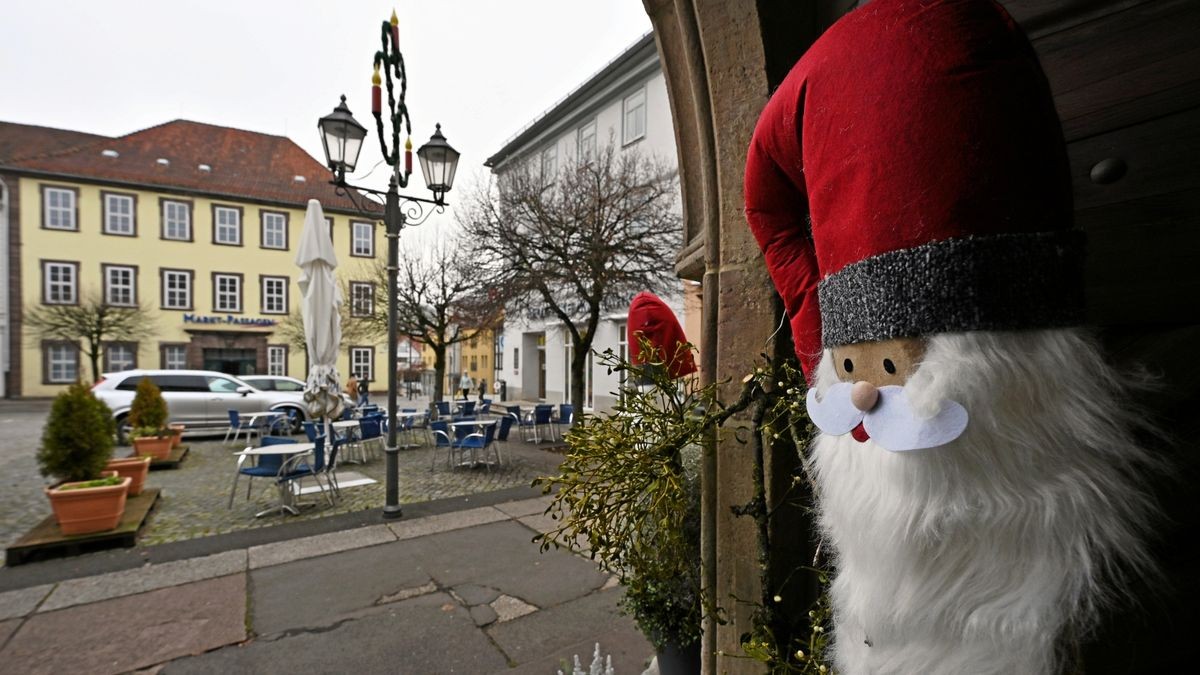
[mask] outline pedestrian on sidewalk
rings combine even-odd
[[[474,387],[474,383],[469,374],[464,370],[459,381],[459,387],[462,391],[462,396],[463,400],[468,400],[470,390]]]

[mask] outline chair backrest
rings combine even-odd
[[[462,414],[468,416],[474,414],[475,410],[476,403],[473,401],[466,401],[462,406]]]
[[[381,419],[373,417],[366,417],[359,422],[360,436],[363,440],[377,438],[382,435],[382,426]]]
[[[521,419],[522,415],[522,411],[520,405],[507,405],[505,407],[510,414],[516,415],[517,419]]]
[[[448,422],[445,420],[437,420],[430,423],[430,429],[434,431],[439,431],[447,435],[443,437],[441,434],[434,434],[436,446],[443,447],[449,445],[448,437],[449,439]]]
[[[410,412],[414,413],[418,411],[417,408],[401,408],[400,411],[402,412],[406,412],[406,413]]]
[[[469,425],[461,425],[453,427],[455,442],[460,442],[467,436],[477,431],[476,427]]]
[[[314,472],[325,470],[326,462],[324,443],[325,436],[318,436],[314,442],[315,446],[313,452],[314,459],[311,466]]]
[[[499,441],[507,441],[510,430],[515,420],[515,418],[510,414],[506,414],[501,417],[498,424],[499,428],[496,436]]]
[[[451,412],[450,407],[450,402],[446,401],[437,401],[436,404],[437,409],[440,416],[450,416]]]
[[[497,428],[497,424],[488,424],[485,429],[484,447],[486,447],[494,442],[496,436]]]
[[[482,415],[490,414],[491,401],[484,400],[479,407],[478,413]]]
[[[486,404],[491,405],[489,404],[493,403],[493,399],[487,398],[482,398],[480,400],[482,404]]]
[[[553,405],[537,405],[534,410],[534,424],[548,424],[552,422]]]
[[[344,407],[342,414],[342,420],[349,420],[353,418],[354,410],[348,407]]]
[[[573,404],[564,404],[559,405],[559,419],[560,423],[570,425],[573,419]]]
[[[413,429],[416,421],[416,416],[410,415],[403,418],[400,422],[400,428],[407,430]]]
[[[231,426],[236,427],[240,425],[240,417],[238,411],[233,409],[229,409],[228,412],[230,424]]]
[[[274,454],[266,454],[257,456],[257,467],[262,468],[279,469],[288,458],[286,455]],[[262,438],[261,443],[263,447],[276,445],[293,444],[297,443],[294,439],[283,437],[267,436]]]
[[[314,421],[305,420],[302,425],[306,436],[310,442],[314,442],[317,435]]]

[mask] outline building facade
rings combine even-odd
[[[675,137],[666,84],[653,34],[648,33],[519,133],[485,163],[502,182],[505,173],[532,162],[547,175],[553,175],[559,165],[580,154],[614,142],[622,151],[632,148],[674,167],[677,161]],[[571,385],[570,361],[574,348],[568,331],[559,321],[510,317],[494,344],[495,381],[504,382],[507,398],[556,403],[569,401]],[[618,373],[610,373],[597,356],[610,349],[623,359],[626,355],[626,313],[631,297],[613,297],[593,339],[592,350],[584,376],[584,409],[606,410],[616,402],[621,384]],[[698,326],[699,302],[684,303],[685,293],[700,297],[694,282],[681,282],[678,291],[663,298],[686,326]],[[699,346],[699,331],[688,332],[689,339]],[[696,315],[689,320],[684,309],[692,309]]]
[[[143,308],[149,316],[152,337],[137,343],[106,343],[100,367],[102,373],[133,368],[200,368],[236,374],[264,373],[305,377],[306,359],[302,348],[289,344],[279,329],[286,316],[299,311],[298,269],[294,261],[309,198],[321,200],[339,258],[339,273],[349,290],[353,316],[374,313],[371,267],[384,242],[375,221],[330,187],[327,169],[287,138],[182,120],[178,120],[113,139],[0,122],[0,176],[7,194],[8,286],[5,290],[9,358],[5,372],[6,396],[51,396],[75,380],[92,381],[90,366],[78,343],[42,338],[22,324],[23,313],[42,305],[78,305],[94,298],[108,305]],[[353,370],[373,382],[385,381],[386,371],[375,372],[388,351],[382,343],[344,345],[339,366],[344,376]]]

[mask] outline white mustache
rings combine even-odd
[[[943,401],[939,410],[934,416],[923,419],[914,412],[901,386],[884,386],[879,388],[879,400],[871,410],[864,413],[851,403],[851,383],[840,382],[831,386],[819,402],[814,388],[809,390],[807,396],[808,417],[824,433],[836,436],[849,433],[861,422],[872,440],[888,451],[899,452],[937,447],[953,441],[963,433],[968,421],[967,411],[958,403],[948,400]]]

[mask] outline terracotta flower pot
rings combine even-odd
[[[150,457],[137,456],[128,458],[109,460],[105,470],[114,472],[123,477],[129,477],[131,481],[128,488],[128,496],[136,496],[140,494],[149,471]]]
[[[124,476],[119,484],[112,486],[78,489],[63,489],[78,483],[66,483],[45,489],[61,531],[65,535],[85,534],[110,530],[117,526],[124,512],[128,490],[131,479]]]
[[[172,431],[172,448],[179,447],[181,444],[183,431],[186,429],[184,424],[173,423],[168,426]]]
[[[166,436],[134,438],[133,443],[136,454],[140,456],[149,456],[155,459],[167,459],[170,453],[172,446],[173,435],[166,435]]]

